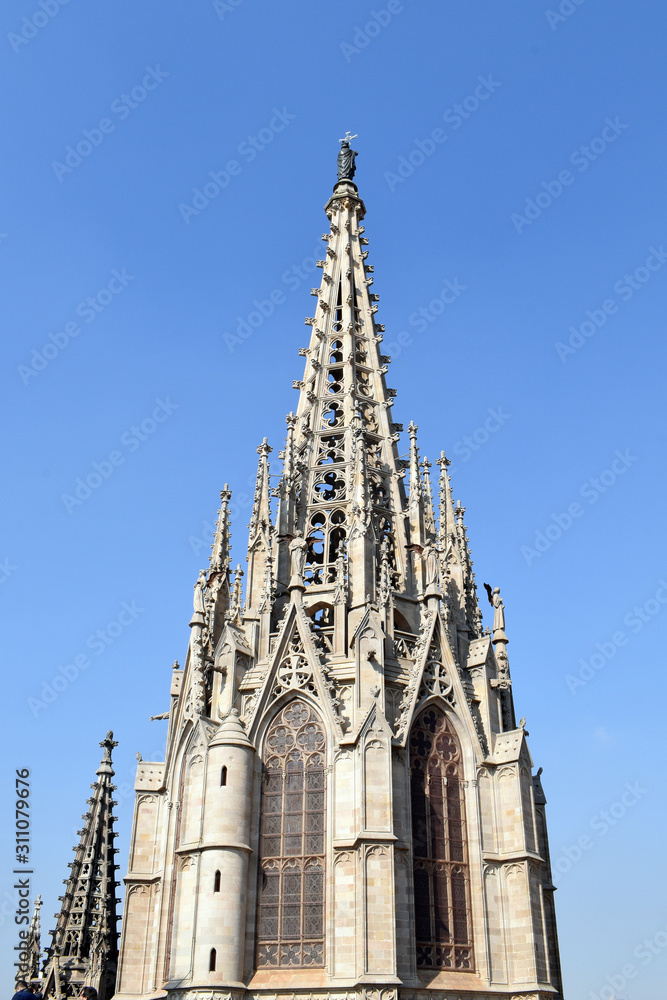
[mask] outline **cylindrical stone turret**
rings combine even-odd
[[[246,903],[250,829],[254,749],[247,737],[236,710],[232,710],[223,722],[208,749],[195,942],[195,981],[228,986],[242,986],[245,936]]]

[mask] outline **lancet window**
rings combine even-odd
[[[355,361],[357,364],[364,365],[368,365],[368,356],[367,341],[356,338],[355,343]]]
[[[343,342],[338,339],[333,339],[330,345],[329,362],[331,364],[343,364]]]
[[[257,951],[257,967],[324,967],[324,933],[325,735],[321,720],[304,701],[298,699],[289,703],[274,719],[265,737],[264,772],[261,806]]]
[[[336,581],[336,561],[344,552],[346,533],[345,525],[346,515],[344,510],[338,509],[330,510],[322,509],[311,515],[308,525],[306,564],[304,579],[306,585],[331,583]]]
[[[460,745],[443,711],[438,706],[429,706],[416,720],[410,738],[411,799],[413,836],[415,914],[417,959],[417,967],[468,971],[474,968],[471,931],[470,890]]]
[[[342,323],[343,319],[342,304],[342,285],[339,280],[336,305],[334,315],[333,330],[338,333],[342,333]]]
[[[323,604],[307,610],[307,613],[315,633],[317,643],[322,650],[328,653],[333,653],[334,649],[334,609],[329,605]]]

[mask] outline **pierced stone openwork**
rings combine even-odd
[[[331,654],[334,650],[334,609],[329,605],[322,605],[312,609],[308,609],[307,613],[310,620],[312,629],[316,644],[324,653]]]
[[[373,396],[373,385],[370,373],[357,368],[356,372],[357,390],[361,396],[369,398]]]
[[[318,503],[328,503],[340,501],[345,499],[346,487],[345,481],[338,470],[333,470],[322,473],[318,473],[315,477],[313,491],[313,502]]]
[[[328,510],[322,509],[311,515],[307,540],[306,566],[304,581],[306,585],[336,582],[336,561],[344,552],[346,533],[345,525],[346,517],[345,511],[341,509]]]
[[[358,411],[365,431],[376,434],[379,432],[379,423],[375,406],[368,402],[363,402],[358,406]]]
[[[336,401],[326,405],[323,409],[322,420],[322,425],[325,429],[342,426],[344,423],[344,411],[342,405]]]
[[[454,702],[453,691],[453,683],[447,669],[441,661],[431,659],[425,664],[420,692],[420,697],[424,698],[430,695],[437,695],[452,703]]]
[[[329,349],[329,363],[334,364],[342,364],[344,355],[343,354],[343,342],[337,338],[331,341]]]
[[[443,713],[437,706],[426,708],[416,720],[410,738],[411,797],[413,838],[415,918],[418,968],[472,971],[474,967],[471,931],[470,892],[464,806],[461,784],[462,778],[461,753],[457,738]]]
[[[280,661],[277,671],[274,693],[277,695],[290,690],[306,689],[316,694],[313,678],[312,670],[305,653],[302,640],[297,631],[295,631]]]
[[[264,757],[265,765],[261,809],[257,950],[257,968],[323,967],[324,963],[325,773],[325,732],[320,719],[306,703],[298,699],[291,702],[276,716],[267,733]]]
[[[357,364],[366,365],[368,362],[368,350],[367,341],[356,338],[355,343],[355,361]]]
[[[432,695],[440,696],[451,704],[455,705],[452,676],[443,662],[441,644],[439,638],[434,636],[429,647],[428,658],[424,668],[419,694],[419,698],[423,699]]]
[[[341,433],[336,435],[325,435],[320,438],[317,462],[318,466],[343,463],[345,458],[344,453],[344,437]]]

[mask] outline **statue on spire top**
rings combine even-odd
[[[347,180],[352,180],[356,170],[355,160],[358,153],[350,148],[350,141],[358,135],[353,135],[348,131],[343,139],[339,140],[341,147],[337,160],[337,165],[338,181]]]

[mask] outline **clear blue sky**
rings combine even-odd
[[[32,768],[34,890],[45,897],[43,928],[49,930],[106,729],[116,732],[121,876],[126,864],[136,750],[148,759],[161,752],[167,724],[147,720],[167,708],[171,662],[185,655],[194,580],[207,555],[221,485],[234,488],[234,557],[242,562],[257,445],[266,434],[277,456],[303,362],[298,356],[319,273],[301,264],[321,251],[338,141],[347,129],[359,134],[357,182],[368,209],[366,226],[396,398],[395,419],[419,423],[422,454],[452,457],[455,496],[465,503],[477,577],[504,589],[517,716],[526,716],[535,765],[544,767],[567,997],[619,997],[650,1000],[663,993],[667,966],[664,854],[665,772],[662,762],[667,559],[664,526],[666,222],[664,4],[582,2],[519,0],[509,3],[269,3],[258,0],[92,4],[6,0],[0,18],[3,156],[0,231],[3,296],[3,536],[0,550],[4,672],[0,900],[12,899],[13,770]],[[34,706],[61,669],[85,653],[91,662],[47,707]],[[9,990],[15,930],[9,904],[0,929],[5,990]],[[237,328],[274,293],[274,309],[244,342]],[[431,307],[448,279],[460,292],[438,315]],[[96,470],[101,484],[76,503],[76,483]],[[93,636],[111,624],[109,645]],[[211,201],[192,200],[208,184]]]

